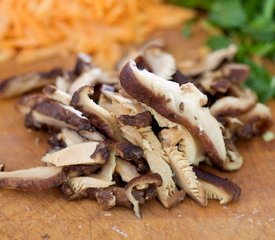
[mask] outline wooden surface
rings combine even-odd
[[[0,239],[70,239],[74,240],[81,239],[142,239],[155,239],[159,240],[166,239],[257,239],[275,239],[275,141],[267,143],[260,138],[252,141],[241,143],[239,147],[244,158],[244,165],[239,171],[232,173],[223,173],[212,171],[237,183],[242,189],[242,195],[238,202],[222,207],[217,201],[210,201],[207,208],[200,207],[190,199],[187,199],[171,210],[164,209],[155,199],[141,207],[143,217],[141,221],[137,219],[129,209],[116,208],[106,212],[100,210],[96,202],[89,200],[83,200],[71,202],[64,200],[58,190],[52,190],[44,192],[30,193],[25,193],[8,190],[0,190]],[[11,170],[41,165],[40,160],[48,147],[46,134],[26,130],[23,126],[23,118],[15,109],[15,100],[0,101],[0,162],[6,163],[6,170]],[[196,54],[204,38],[199,31],[194,33],[192,38],[187,40],[181,39],[179,33],[157,34],[166,37],[169,49],[175,53],[178,59],[185,59]],[[52,64],[56,65],[70,66],[73,62],[72,58],[61,61],[54,60],[50,63],[36,64],[32,67],[26,66],[0,65],[0,77],[5,77],[18,72],[24,72],[36,69],[49,68]],[[270,102],[270,106],[275,117],[275,102]]]

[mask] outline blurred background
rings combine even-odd
[[[107,69],[112,69],[128,48],[134,45],[139,44],[155,36],[163,36],[173,45],[174,36],[171,29],[175,29],[182,39],[180,45],[172,46],[186,52],[186,56],[190,56],[188,49],[192,48],[191,55],[199,54],[226,47],[232,43],[236,44],[239,50],[234,61],[249,64],[251,71],[247,84],[256,91],[261,101],[267,101],[275,96],[275,80],[274,76],[275,46],[275,0],[265,0],[261,1],[255,0],[213,0],[209,1],[199,0],[170,0],[166,1],[156,0],[94,0],[0,0],[0,76],[5,76],[6,69],[14,69],[15,64],[19,69],[27,70],[39,62],[58,57],[65,61],[79,52],[84,52],[92,55],[96,63]]]

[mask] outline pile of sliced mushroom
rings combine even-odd
[[[119,70],[111,72],[105,72],[93,64],[90,57],[80,53],[74,70],[54,70],[48,73],[34,73],[8,79],[0,83],[0,98],[8,98],[32,91],[32,93],[23,96],[17,101],[17,107],[25,117],[25,127],[37,130],[45,130],[49,135],[50,149],[42,159],[43,166],[29,169],[23,169],[11,172],[4,172],[4,165],[0,164],[0,187],[28,191],[33,191],[59,187],[65,198],[69,200],[88,198],[96,200],[104,210],[117,206],[132,208],[137,218],[141,217],[139,204],[156,197],[165,208],[170,208],[180,203],[188,196],[205,208],[209,199],[216,199],[222,204],[227,204],[239,198],[241,190],[235,183],[201,169],[202,161],[225,172],[239,169],[244,162],[235,144],[238,139],[248,139],[265,132],[271,123],[271,113],[266,106],[258,102],[255,94],[243,85],[249,73],[247,66],[231,62],[237,49],[233,46],[211,53],[204,60],[182,73],[173,56],[164,50],[162,42],[154,41],[126,57],[118,64]],[[41,89],[41,93],[33,93],[37,88]]]

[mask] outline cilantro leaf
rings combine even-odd
[[[209,16],[210,21],[221,27],[226,29],[235,28],[239,28],[243,26],[245,24],[246,20],[246,14],[244,10],[240,0],[232,0],[228,1],[226,0],[223,0],[219,1],[215,1],[212,6]]]
[[[228,47],[230,45],[231,41],[228,37],[221,35],[214,35],[210,36],[207,40],[207,43],[206,43],[209,48],[213,50],[217,50],[219,49]]]

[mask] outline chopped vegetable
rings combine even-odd
[[[92,54],[99,64],[106,66],[107,62],[111,67],[122,54],[121,47],[122,44],[136,43],[143,41],[148,34],[157,29],[162,29],[174,27],[178,27],[185,21],[193,17],[194,12],[171,5],[165,4],[160,0],[100,0],[95,1],[89,0],[64,0],[60,1],[44,0],[39,1],[29,0],[0,0],[0,63],[13,58],[16,54],[16,60],[21,63],[30,63],[56,56],[67,56],[70,52],[77,53],[80,51]]]

